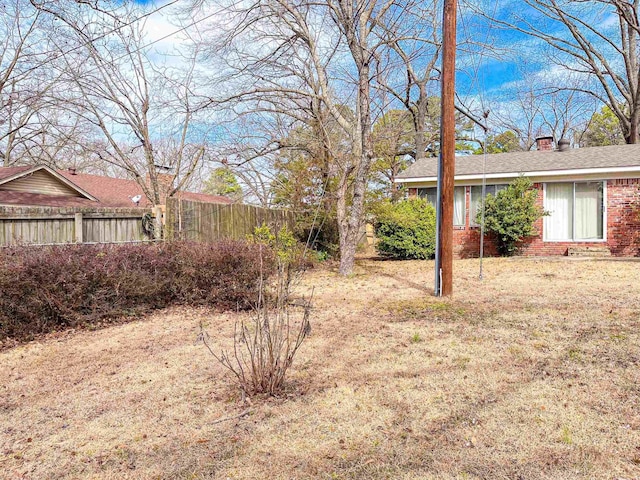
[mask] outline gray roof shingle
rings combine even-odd
[[[558,151],[537,151],[517,152],[487,155],[485,174],[542,172],[564,170],[600,168],[635,167],[640,165],[640,144],[633,145],[622,145],[573,149],[562,152]],[[437,158],[427,158],[415,163],[396,177],[400,179],[432,177],[437,176]],[[483,175],[483,155],[470,155],[456,157],[455,175]]]

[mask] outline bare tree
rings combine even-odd
[[[47,17],[25,0],[7,0],[0,3],[0,161],[5,167],[19,161],[19,156],[13,152],[24,142],[32,142],[47,129],[42,123],[42,116],[37,114],[48,104],[47,93],[55,84],[57,79],[50,71],[41,67],[55,58],[55,51],[49,41],[50,25]]]
[[[190,128],[200,113],[200,102],[195,100],[194,85],[196,73],[195,55],[175,68],[161,68],[151,59],[153,52],[145,46],[144,21],[135,22],[124,21],[134,13],[123,9],[119,15],[71,13],[58,11],[41,4],[41,9],[68,26],[66,41],[74,46],[62,56],[65,82],[73,88],[74,97],[60,102],[61,107],[79,116],[97,129],[106,143],[93,152],[101,162],[115,165],[137,181],[147,198],[155,204],[160,204],[163,197],[172,195],[184,188],[203,157],[205,132],[199,131],[196,136]],[[170,175],[170,182],[160,181],[159,173]]]
[[[540,40],[550,47],[550,56],[553,62],[565,70],[583,77],[582,86],[571,85],[566,88],[591,95],[609,107],[619,120],[627,143],[638,143],[640,139],[638,131],[640,119],[640,70],[639,45],[640,33],[639,0],[593,0],[575,1],[553,0],[524,0],[527,10],[526,16],[520,15],[521,9],[512,13],[510,18],[504,19],[496,18],[492,19],[497,25],[524,33]],[[485,15],[480,9],[475,9],[478,14]]]
[[[425,157],[428,146],[436,143],[435,129],[429,127],[429,119],[433,117],[436,109],[439,117],[439,104],[433,102],[433,93],[430,88],[439,77],[439,72],[437,68],[441,46],[440,31],[440,17],[438,13],[439,1],[427,1],[413,3],[406,11],[401,28],[396,24],[381,24],[388,47],[384,52],[390,57],[389,64],[380,74],[377,79],[381,86],[406,108],[412,117],[415,134],[415,150],[411,155],[417,160]]]
[[[83,171],[96,170],[96,158],[93,152],[101,150],[95,144],[96,130],[79,116],[60,106],[56,99],[57,95],[54,90],[45,105],[41,104],[35,115],[34,125],[38,125],[39,128],[31,130],[28,135],[21,136],[20,143],[15,146],[14,151],[22,163],[31,164],[44,164],[54,168],[73,167]]]
[[[595,109],[597,100],[579,90],[580,78],[570,78],[563,74],[564,87],[558,87],[559,78],[552,77],[546,72],[533,72],[524,67],[520,70],[522,80],[517,81],[511,88],[503,89],[500,97],[492,99],[500,106],[491,112],[490,122],[497,131],[511,130],[516,134],[523,150],[528,151],[535,147],[537,137],[549,135],[558,140],[562,138],[577,142],[583,133],[590,116]]]
[[[373,159],[372,120],[372,102],[375,97],[373,74],[380,71],[381,52],[390,42],[384,31],[397,31],[407,2],[372,0],[325,0],[321,2],[280,0],[264,0],[250,4],[223,4],[224,22],[214,27],[225,34],[210,49],[225,62],[219,68],[225,75],[215,79],[217,89],[222,83],[226,88],[211,102],[221,107],[232,108],[240,115],[270,115],[287,117],[293,129],[297,123],[314,130],[319,152],[335,165],[335,197],[340,235],[340,273],[349,274],[353,271],[357,239],[362,228],[365,192]],[[335,137],[327,129],[327,125],[336,125],[342,132],[340,144],[335,144]],[[272,143],[278,148],[290,148],[280,139]],[[384,24],[390,27],[383,31],[379,26]]]
[[[372,180],[382,185],[385,194],[394,200],[398,200],[402,192],[400,185],[394,182],[397,176],[409,163],[408,157],[415,154],[415,144],[416,138],[414,118],[408,111],[404,110],[390,110],[377,120],[373,129],[374,137],[375,161],[372,168]]]
[[[206,160],[209,166],[229,168],[237,178],[243,190],[242,202],[258,205],[267,208],[273,207],[274,185],[278,180],[277,170],[275,164],[278,153],[281,148],[291,126],[291,121],[286,115],[278,115],[271,112],[264,113],[254,112],[253,114],[240,116],[224,127],[215,149],[209,153]]]

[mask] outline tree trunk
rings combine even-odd
[[[352,275],[354,269],[355,261],[355,256],[357,245],[357,238],[350,238],[353,236],[349,236],[343,243],[341,240],[340,249],[340,258],[339,273],[344,276]]]
[[[347,215],[346,196],[344,196],[342,208],[344,219],[341,223],[340,242],[340,251],[341,255],[339,271],[342,275],[349,275],[353,273],[358,238],[363,220],[365,195],[367,186],[367,181],[373,157],[373,142],[371,128],[370,97],[370,89],[369,78],[370,70],[369,65],[366,60],[359,68],[358,103],[358,147],[354,156],[357,162],[353,183],[352,202]]]
[[[358,237],[362,225],[364,205],[364,195],[366,188],[366,175],[363,182],[358,180],[362,173],[362,166],[359,166],[354,183],[354,187],[352,204],[348,210],[348,214],[344,215],[344,219],[341,223],[340,234],[340,262],[339,273],[346,276],[352,274],[355,263],[355,255],[357,247]]]
[[[428,106],[428,99],[425,85],[419,85],[419,96],[416,104],[415,125],[416,130],[415,135],[415,140],[416,152],[415,159],[416,161],[425,157],[426,146],[425,132],[426,124],[425,126]]]
[[[339,273],[343,275],[347,275],[353,271],[353,267],[355,260],[355,245],[352,250],[349,247],[349,224],[347,216],[347,196],[349,180],[352,168],[347,168],[342,172],[342,176],[336,192],[336,212],[339,234],[339,244],[340,260]]]
[[[632,106],[633,109],[630,116],[630,121],[629,132],[628,136],[626,140],[628,144],[635,144],[640,143],[638,128],[638,124],[640,120],[640,110]]]

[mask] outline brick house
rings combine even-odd
[[[537,151],[507,153],[487,155],[485,167],[482,155],[457,156],[454,199],[454,232],[455,254],[461,258],[478,256],[480,231],[475,219],[482,193],[483,176],[486,180],[486,193],[494,194],[520,175],[528,176],[539,191],[538,202],[550,215],[539,220],[535,226],[539,234],[525,240],[521,253],[525,255],[566,255],[573,252],[597,251],[618,256],[640,256],[640,145],[627,145],[571,149],[561,140],[559,149],[553,150],[551,137],[543,137],[538,140]],[[415,163],[397,177],[396,182],[404,185],[409,195],[427,198],[435,205],[437,176],[437,162],[435,158],[428,158]],[[485,252],[490,255],[497,253],[495,245],[487,235],[485,243]]]

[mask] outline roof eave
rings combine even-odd
[[[511,172],[480,174],[474,174],[456,175],[454,179],[458,181],[471,180],[514,178],[522,175],[530,178],[543,177],[554,177],[588,175],[600,174],[604,175],[632,173],[635,172],[640,172],[640,165],[636,166],[577,169],[556,170],[521,172]],[[425,176],[421,177],[404,177],[395,179],[395,183],[404,183],[433,182],[437,181],[437,176]]]
[[[88,192],[78,186],[54,170],[44,165],[40,165],[18,173],[6,178],[0,180],[0,185],[5,184],[14,180],[27,176],[40,170],[44,170],[50,174],[70,188],[76,191],[87,199],[98,202],[100,201]]]

